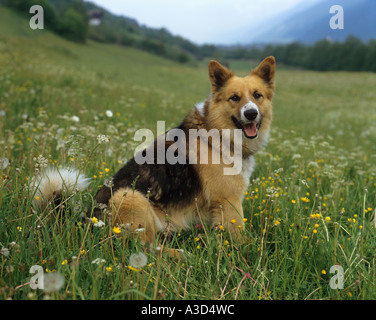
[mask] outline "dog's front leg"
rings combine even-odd
[[[235,240],[239,241],[241,236],[241,232],[244,228],[244,222],[243,220],[244,216],[242,207],[242,203],[240,199],[222,199],[221,201],[217,201],[211,206],[211,210],[213,217],[212,224],[216,227],[223,228],[230,233],[231,237]]]

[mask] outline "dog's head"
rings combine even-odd
[[[275,63],[274,57],[268,57],[262,61],[258,67],[252,70],[250,74],[244,77],[240,77],[236,76],[230,71],[219,63],[212,60],[209,64],[209,75],[212,88],[211,101],[207,106],[205,111],[209,126],[219,129],[241,129],[244,135],[243,146],[248,147],[251,153],[256,152],[267,140],[272,118],[272,99],[274,91]]]

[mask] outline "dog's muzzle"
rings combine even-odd
[[[249,139],[253,139],[257,138],[259,129],[260,129],[262,121],[262,116],[256,104],[251,101],[245,105],[241,108],[240,113],[240,120],[233,116],[232,115],[232,119],[236,127],[242,130],[245,136]]]

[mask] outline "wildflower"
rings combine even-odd
[[[224,230],[224,229],[223,225],[220,225],[219,228],[220,230]]]
[[[22,231],[22,227],[18,226],[17,225],[17,229],[20,233]]]
[[[72,116],[71,120],[74,122],[78,123],[80,120],[81,119],[77,116]]]
[[[111,170],[109,168],[105,168],[105,172],[107,173]]]
[[[99,220],[95,217],[94,216],[91,220],[95,225],[98,221]]]
[[[319,227],[319,224],[315,224],[314,227],[317,228]]]
[[[325,218],[326,223],[327,222],[330,222],[331,220],[331,218],[329,216]]]
[[[200,239],[201,238],[195,237],[195,241],[198,242]]]
[[[306,197],[302,197],[301,200],[305,203],[307,203],[311,201]]]
[[[293,204],[296,204],[296,200],[291,200],[292,205]]]
[[[97,218],[97,222],[94,222],[93,220],[93,226],[99,228],[104,227],[105,225],[105,224],[102,220],[98,220]]]
[[[111,110],[107,110],[105,113],[107,117],[113,117],[113,112]]]
[[[39,196],[36,196],[35,199],[36,200],[38,201],[40,198]]]
[[[230,221],[233,225],[234,223],[235,225],[236,221],[235,219],[231,219]]]
[[[106,135],[98,135],[97,138],[97,140],[99,144],[104,143],[110,142],[109,141],[109,137]]]
[[[98,265],[106,262],[106,260],[105,259],[98,258],[94,259],[91,263],[93,264],[97,264]]]
[[[44,291],[48,293],[53,292],[59,291],[63,286],[64,284],[64,277],[58,272],[53,272],[45,275],[44,275],[43,279]]]
[[[321,272],[324,276],[326,274],[326,270],[323,269]]]
[[[140,269],[135,268],[130,265],[129,264],[128,268],[133,271],[138,272],[142,270]]]
[[[113,231],[116,235],[117,234],[121,232],[120,228],[115,226],[114,228],[113,226]]]
[[[110,266],[108,267],[106,267],[106,271],[111,272],[112,271],[112,267]]]
[[[4,170],[5,169],[7,168],[9,164],[9,160],[8,159],[4,157],[5,158],[0,158],[0,169]]]
[[[244,221],[242,222],[247,222],[248,219],[246,218],[241,219]]]
[[[68,262],[66,258],[61,264],[62,265],[66,265]]]
[[[318,232],[317,229],[314,229],[313,232],[313,234],[316,234]]]

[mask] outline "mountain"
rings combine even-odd
[[[243,43],[278,43],[301,42],[307,44],[311,44],[323,39],[328,39],[334,41],[344,41],[349,35],[353,35],[364,41],[372,39],[376,39],[376,0],[324,0],[311,6],[305,5],[299,6],[280,17],[276,17],[274,20],[269,22],[267,28],[259,28],[263,31],[247,30],[242,35],[243,39]],[[329,22],[334,15],[328,12],[333,5],[341,5],[344,13],[344,29],[331,30]]]

